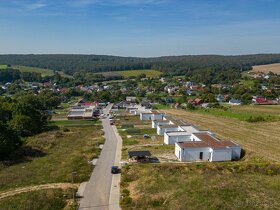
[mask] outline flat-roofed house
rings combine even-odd
[[[95,107],[83,107],[85,108],[79,107],[73,107],[69,112],[67,116],[68,120],[79,120],[81,119],[90,120],[94,118],[95,109],[96,111]]]
[[[152,120],[162,120],[165,115],[164,113],[161,113],[157,111],[152,111],[153,116],[152,114]]]
[[[153,120],[152,123],[152,128],[157,128],[158,125],[170,125],[170,122],[166,120]]]
[[[170,132],[165,132],[164,135],[164,143],[168,145],[175,144],[177,142],[191,141],[190,140],[191,134],[185,131],[172,131]]]
[[[178,125],[158,125],[157,128],[157,134],[159,135],[163,135],[165,132],[178,131]]]
[[[153,113],[149,112],[140,112],[140,120],[152,120],[152,117]]]
[[[231,141],[221,141],[208,133],[203,133],[195,133],[191,134],[190,141],[180,142],[175,142],[175,154],[177,158],[181,161],[211,161],[209,162],[216,161],[229,161],[233,160],[240,159],[241,151],[241,146]]]

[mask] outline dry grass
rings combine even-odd
[[[231,119],[222,117],[218,117],[190,112],[179,110],[170,109],[168,110],[164,110],[167,114],[171,115],[179,119],[183,119],[196,125],[203,129],[209,130],[217,134],[218,137],[224,140],[232,140],[240,144],[247,152],[251,152],[263,157],[276,161],[280,161],[280,134],[280,121],[272,122],[268,122],[250,123],[242,121],[235,119]]]
[[[280,74],[280,63],[277,63],[273,64],[263,65],[253,66],[253,68],[252,72],[262,72],[267,73],[271,71],[272,72],[278,74]]]

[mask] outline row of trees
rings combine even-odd
[[[1,70],[0,73],[0,82],[2,83],[13,82],[13,81],[21,79],[28,82],[39,82],[43,79],[42,78],[40,73],[32,72],[20,72],[19,70],[10,68],[6,68],[8,69]]]
[[[48,110],[59,105],[60,103],[60,98],[52,92],[44,91],[40,95],[28,94],[14,98],[0,97],[0,156],[0,160],[7,158],[9,154],[21,146],[22,142],[21,138],[24,137],[33,135],[43,131],[50,117]]]

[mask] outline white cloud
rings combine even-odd
[[[35,2],[37,3],[30,4],[25,7],[29,10],[35,10],[43,8],[49,6],[47,4],[39,2]]]

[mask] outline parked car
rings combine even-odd
[[[143,137],[145,138],[149,138],[151,137],[147,134],[144,134]]]
[[[120,173],[121,169],[117,166],[112,166],[111,168],[111,172],[112,174],[116,174]]]

